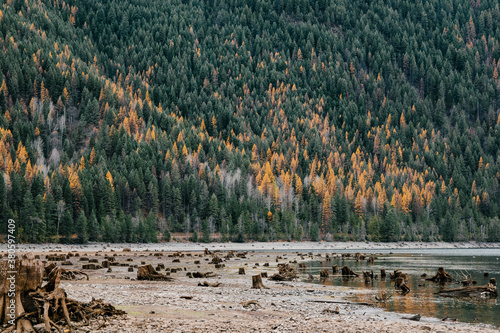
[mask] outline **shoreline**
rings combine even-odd
[[[500,249],[500,243],[494,243],[469,241],[467,242],[455,242],[451,243],[441,242],[390,242],[386,243],[378,242],[257,242],[235,243],[202,243],[180,242],[148,243],[111,243],[101,242],[82,244],[58,244],[54,243],[38,244],[17,244],[17,250],[26,252],[31,251],[42,252],[63,251],[82,250],[80,251],[109,250],[119,251],[125,248],[129,248],[133,251],[202,251],[205,249],[226,251],[230,250],[241,251],[255,251],[294,250],[301,251],[308,250],[317,251],[340,250],[355,250],[359,251],[382,250],[408,250],[431,249]],[[7,244],[0,244],[0,252],[7,251]]]

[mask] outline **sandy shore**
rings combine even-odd
[[[317,255],[311,256],[300,250],[342,250],[421,248],[467,248],[500,247],[500,244],[467,243],[273,243],[209,244],[174,243],[158,244],[91,244],[83,246],[35,245],[21,245],[17,252],[31,252],[40,256],[43,261],[46,254],[73,251],[70,260],[73,264],[64,268],[80,269],[87,259],[98,259],[99,263],[112,256],[117,264],[108,272],[106,268],[88,271],[91,280],[63,281],[62,286],[71,298],[83,301],[100,298],[127,312],[126,317],[94,322],[91,326],[76,328],[77,332],[378,332],[499,332],[496,328],[487,325],[452,322],[443,322],[440,318],[423,317],[417,323],[404,318],[412,315],[385,311],[375,300],[368,305],[362,305],[350,302],[352,294],[360,291],[353,288],[321,285],[298,281],[277,282],[262,278],[267,289],[251,289],[251,276],[263,273],[270,275],[277,273],[277,263],[292,263],[313,260]],[[167,270],[177,269],[177,273],[169,273],[175,280],[167,282],[136,281],[137,267],[145,263],[154,265],[164,264]],[[217,255],[224,259],[228,250],[257,250],[247,253],[244,258],[234,257],[223,261],[224,267],[217,269],[210,263],[212,256],[202,254],[205,247],[212,251],[221,250]],[[188,272],[214,272],[216,277],[198,279],[187,277]],[[220,286],[215,288],[197,286],[204,281],[211,283],[220,282]],[[260,306],[243,307],[242,302],[256,301]],[[182,252],[182,257],[172,257],[172,252]],[[239,268],[245,268],[245,275],[238,275]],[[131,248],[131,252],[124,252],[123,248]],[[135,267],[133,272],[129,272],[129,266]],[[338,310],[338,315],[328,310]],[[0,251],[6,251],[1,245]]]

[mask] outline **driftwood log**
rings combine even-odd
[[[488,283],[487,285],[481,286],[470,286],[458,288],[445,289],[435,293],[442,296],[455,297],[467,297],[478,296],[484,293],[486,295],[492,297],[497,297],[498,295],[497,289],[495,285]]]
[[[149,265],[140,266],[137,271],[137,279],[140,280],[144,280],[157,281],[157,280],[170,281],[174,279],[170,277],[157,272],[156,271],[151,264],[147,264]]]
[[[206,278],[215,277],[216,275],[212,272],[200,273],[202,272],[194,272],[193,274],[192,272],[192,277],[195,278]]]
[[[262,308],[262,307],[258,302],[254,300],[249,300],[251,301],[241,302],[240,303],[244,308],[248,308],[252,305],[256,308]]]
[[[214,283],[210,283],[206,281],[202,282],[204,283],[198,283],[198,286],[207,287],[218,287],[222,284],[218,282]]]
[[[82,303],[67,298],[66,293],[59,285],[65,269],[55,266],[47,275],[48,282],[42,287],[44,268],[42,262],[28,257],[16,261],[15,266],[11,266],[8,261],[0,261],[0,324],[8,327],[3,332],[34,332],[33,324],[44,324],[46,331],[50,332],[53,327],[59,332],[65,332],[59,323],[63,322],[65,326],[72,327],[78,322],[88,323],[90,319],[100,316],[114,316],[126,313],[116,309],[112,306],[94,298],[91,303]]]
[[[442,282],[440,283],[449,282],[455,281],[455,277],[454,279],[450,274],[445,271],[443,267],[439,267],[436,273],[433,277],[424,279],[426,280],[436,282]]]

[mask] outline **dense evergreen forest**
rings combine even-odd
[[[0,203],[0,235],[7,233],[7,219],[16,220],[19,242],[154,242],[185,234],[191,241],[305,240],[440,241],[500,241],[500,8],[497,0],[388,0],[384,1],[270,0],[5,0],[0,8]]]

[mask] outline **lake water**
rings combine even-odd
[[[460,287],[462,284],[450,283],[442,285],[429,281],[425,281],[421,276],[425,272],[429,278],[435,274],[438,267],[442,266],[449,273],[458,280],[462,280],[462,273],[470,274],[478,285],[484,285],[488,283],[490,278],[494,277],[500,283],[500,249],[413,249],[407,250],[395,249],[393,250],[371,250],[356,251],[365,254],[374,254],[376,258],[373,264],[369,264],[366,260],[358,261],[351,259],[332,258],[325,261],[325,255],[317,260],[309,262],[307,268],[298,271],[306,275],[311,274],[316,277],[323,268],[328,268],[330,273],[333,265],[343,266],[347,265],[358,274],[371,270],[379,276],[370,284],[365,284],[363,277],[345,280],[339,275],[332,276],[319,282],[324,284],[348,287],[357,290],[347,297],[350,301],[376,303],[374,297],[384,292],[392,296],[384,303],[378,303],[383,307],[390,311],[416,314],[441,318],[454,318],[461,322],[484,323],[500,327],[500,303],[498,299],[485,297],[465,298],[444,297],[434,294],[442,289]],[[395,289],[388,275],[395,270],[399,270],[410,275],[408,286],[412,291],[405,295]],[[380,269],[386,269],[387,276],[385,280],[380,279]],[[339,254],[348,252],[354,255],[354,251],[338,251],[328,251],[331,257],[333,253]],[[488,277],[484,276],[487,271]]]

